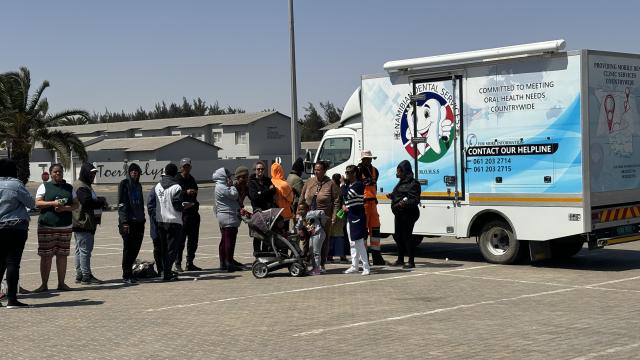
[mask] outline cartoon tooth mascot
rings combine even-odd
[[[447,112],[446,107],[442,106],[438,100],[434,99],[429,99],[422,105],[416,108],[417,132],[418,137],[426,137],[426,143],[417,143],[418,154],[423,154],[429,149],[433,150],[436,154],[440,154],[442,150],[440,144],[441,137],[448,137],[453,126],[453,122],[446,118]],[[407,129],[408,133],[407,138],[413,138],[413,128],[411,125],[412,121],[408,120],[410,125]],[[413,107],[408,107],[407,119],[413,119]]]

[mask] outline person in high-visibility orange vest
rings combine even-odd
[[[379,174],[378,170],[372,165],[372,160],[376,158],[369,149],[361,151],[361,161],[358,165],[362,181],[365,186],[364,191],[364,203],[369,239],[369,245],[368,250],[372,257],[373,265],[385,265],[385,261],[381,255],[380,240],[380,221],[377,209],[377,182]]]

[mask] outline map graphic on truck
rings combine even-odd
[[[414,136],[414,108],[411,103],[407,104],[401,119],[400,130],[402,144],[408,153],[413,158],[418,157],[418,161],[426,163],[431,163],[443,157],[449,149],[453,141],[454,132],[454,113],[451,106],[445,98],[439,94],[432,91],[419,92],[425,99],[416,101],[415,114],[417,133],[417,137],[425,138],[425,142],[417,144],[415,149],[411,140]]]

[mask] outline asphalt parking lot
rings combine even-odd
[[[126,359],[130,358],[179,359],[291,359],[363,358],[438,359],[637,359],[640,348],[640,243],[631,243],[595,251],[582,250],[577,257],[564,262],[533,265],[500,266],[485,263],[474,243],[468,240],[428,239],[421,246],[416,270],[409,271],[388,267],[376,267],[370,276],[341,273],[348,265],[329,265],[327,275],[292,279],[283,269],[262,280],[255,279],[250,272],[221,273],[216,270],[219,232],[210,208],[203,208],[200,245],[196,263],[206,271],[185,274],[181,281],[169,283],[150,281],[126,287],[120,281],[121,240],[117,233],[115,212],[107,213],[97,235],[92,264],[95,275],[108,283],[97,286],[80,286],[73,283],[73,257],[69,258],[68,284],[76,291],[24,295],[21,299],[34,307],[20,310],[0,309],[2,333],[1,352],[6,359],[62,358],[67,359]],[[33,221],[22,265],[21,286],[34,290],[39,284],[36,227]],[[252,263],[251,245],[246,226],[242,224],[236,252],[239,261]],[[140,259],[152,260],[152,245],[147,235]],[[393,260],[394,245],[386,238],[383,249],[387,260]],[[49,287],[55,289],[55,274],[51,275]]]

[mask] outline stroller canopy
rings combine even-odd
[[[262,211],[258,211],[253,214],[249,222],[250,226],[264,233],[270,231],[274,224],[276,219],[280,216],[284,209],[280,208],[273,208],[271,209]]]

